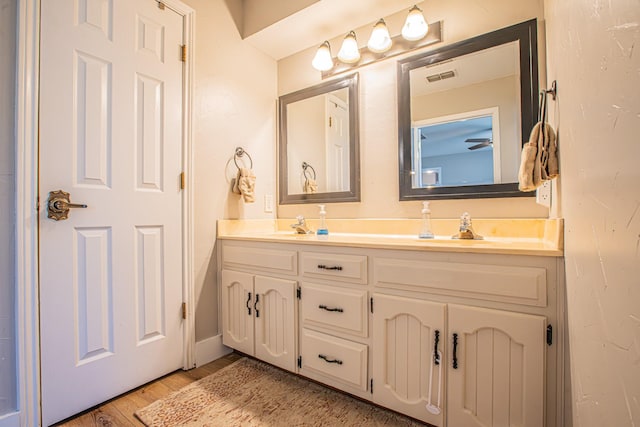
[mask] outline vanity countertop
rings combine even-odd
[[[484,237],[484,240],[465,240],[451,239],[451,235],[457,231],[459,219],[432,219],[432,228],[436,236],[432,239],[418,239],[421,221],[417,219],[327,219],[327,226],[330,232],[326,239],[320,240],[316,234],[303,235],[294,233],[289,225],[296,222],[294,218],[266,220],[217,220],[217,235],[218,239],[338,246],[391,249],[401,250],[526,255],[559,257],[563,256],[563,219],[473,219],[474,232]],[[307,218],[307,223],[312,230],[317,229],[317,220]]]

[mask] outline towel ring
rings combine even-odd
[[[307,162],[303,162],[302,165],[303,173],[304,175],[306,180],[311,179],[316,179],[316,172],[314,168],[309,164]],[[313,178],[311,178],[308,174],[307,175],[309,167],[313,173]]]
[[[241,147],[237,147],[235,150],[234,158],[234,162],[237,168],[241,169],[239,165],[238,164],[237,160],[245,155],[249,158],[250,162],[250,167],[252,170],[253,166],[253,162],[251,157],[248,152],[247,152]]]

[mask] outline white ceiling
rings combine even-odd
[[[378,19],[406,9],[408,13],[409,8],[420,1],[412,0],[321,0],[249,36],[245,40],[274,59],[278,60],[311,47],[318,46],[324,41],[347,33],[351,30],[369,24],[373,25]]]

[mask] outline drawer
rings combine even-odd
[[[325,328],[334,331],[358,335],[365,338],[368,333],[367,323],[368,319],[367,302],[367,292],[363,290],[347,289],[332,286],[311,284],[302,282],[301,286],[300,315],[304,326]]]
[[[366,345],[342,339],[302,328],[300,347],[302,373],[307,370],[329,377],[333,380],[340,382],[364,391],[367,391],[367,371],[368,349]]]
[[[437,262],[379,258],[374,261],[375,287],[426,292],[486,300],[542,307],[547,306],[547,270],[543,267],[534,267],[465,263],[459,262]]]
[[[311,277],[324,278],[333,280],[346,281],[361,284],[367,284],[367,257],[363,255],[353,255],[326,253],[301,252],[301,264],[302,274],[307,277]]]
[[[297,274],[297,252],[292,250],[273,249],[248,246],[223,245],[222,250],[222,262],[224,267],[232,267],[257,268],[277,272],[289,274]]]

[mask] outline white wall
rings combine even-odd
[[[553,110],[551,116],[558,129],[561,160],[560,203],[559,214],[565,218],[565,251],[574,425],[583,427],[634,426],[640,424],[640,165],[640,5],[637,0],[621,0],[588,2],[581,0],[545,0],[545,13],[547,24],[548,64],[549,80],[558,80],[558,101],[549,103]]]
[[[327,208],[329,218],[379,217],[420,217],[421,201],[398,202],[398,180],[396,60],[401,56],[358,69],[360,76],[360,142],[362,202],[330,204]],[[411,55],[448,44],[534,18],[543,19],[543,0],[514,1],[510,0],[449,0],[445,1],[426,1],[421,4],[428,21],[444,20],[444,43],[411,52]],[[474,217],[547,217],[548,209],[535,204],[534,198],[512,198],[508,199],[434,200],[431,207],[434,217],[457,217],[466,210]],[[321,74],[310,66],[316,47],[314,46],[278,61],[278,94],[283,95],[321,82]],[[298,214],[317,218],[317,207],[313,205],[279,205],[278,217],[294,217]],[[386,19],[387,24],[393,34],[398,34],[406,16],[406,9]],[[365,45],[372,24],[356,29],[360,45]],[[345,34],[336,34],[336,38],[330,41],[335,55]],[[539,55],[544,56],[543,46]]]
[[[196,10],[196,45],[194,103],[195,247],[194,261],[196,270],[196,340],[201,341],[218,333],[218,293],[216,274],[216,220],[224,218],[270,218],[275,214],[263,212],[264,194],[275,194],[275,152],[276,84],[277,79],[276,62],[241,39],[227,6],[223,0],[184,0]],[[242,146],[252,158],[256,180],[256,204],[244,204],[238,195],[230,193],[230,180],[237,172],[232,158],[236,146]]]
[[[0,229],[0,415],[16,410],[15,347],[14,309],[15,281],[14,255],[15,239],[14,229],[15,211],[15,173],[14,128],[15,68],[15,57],[17,0],[0,0],[0,58],[4,58],[0,62]]]

